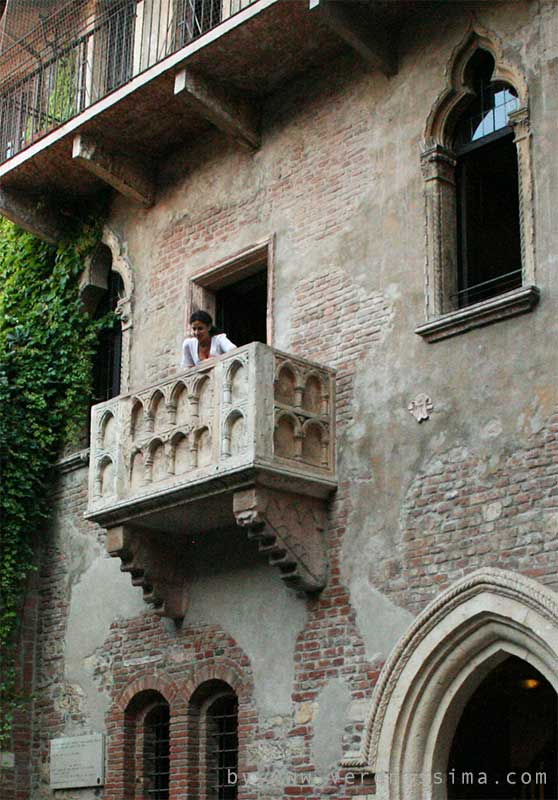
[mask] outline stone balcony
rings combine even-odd
[[[143,588],[145,597],[161,614],[180,618],[187,607],[187,591],[181,563],[184,554],[181,542],[189,534],[241,525],[278,569],[284,581],[293,588],[316,591],[325,585],[326,567],[323,540],[327,496],[336,488],[334,399],[334,374],[328,369],[254,342],[178,375],[160,384],[93,406],[92,413],[88,517],[108,529],[108,552],[122,559],[122,569],[131,573],[133,582]]]

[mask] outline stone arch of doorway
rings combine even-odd
[[[375,689],[361,753],[344,759],[343,766],[375,773],[378,800],[421,800],[425,797],[440,800],[447,798],[445,782],[437,779],[446,772],[449,752],[458,722],[465,706],[484,678],[499,664],[510,656],[517,656],[530,664],[541,673],[558,694],[558,605],[556,593],[535,581],[519,574],[497,569],[481,569],[470,574],[449,588],[424,609],[400,641],[385,664]]]

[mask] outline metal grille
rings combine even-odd
[[[233,774],[237,777],[238,769],[238,703],[235,695],[225,695],[215,700],[209,708],[207,714],[207,747],[208,789],[207,796],[213,800],[237,800],[237,782],[230,779]]]
[[[169,706],[165,704],[154,709],[146,716],[144,728],[144,796],[153,800],[168,800],[169,794],[169,775],[170,771],[169,750]]]
[[[22,0],[11,0],[0,33],[0,164],[139,74],[257,0],[119,0],[70,0],[53,11],[53,0],[44,0],[30,5]]]

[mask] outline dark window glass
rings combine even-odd
[[[232,694],[217,698],[209,707],[207,713],[207,796],[213,800],[237,800],[237,787],[235,782],[230,780],[230,775],[238,773],[238,704],[236,696]]]
[[[95,403],[102,402],[120,393],[120,382],[122,343],[122,333],[120,321],[116,319],[111,327],[104,329],[99,335],[97,350],[93,365],[93,394]],[[124,288],[122,279],[118,273],[111,271],[108,278],[108,288],[101,299],[95,313],[95,318],[100,319],[109,312],[116,310],[119,298],[123,296]]]
[[[146,716],[144,726],[144,767],[143,771],[144,783],[144,795],[151,800],[168,800],[169,794],[170,755],[169,742],[169,708],[167,704],[161,704],[149,712]]]
[[[470,83],[476,96],[457,125],[455,138],[458,227],[458,294],[456,300],[457,307],[464,307],[521,286],[522,280],[517,153],[508,119],[509,112],[517,109],[518,102],[514,91],[509,87],[490,80],[494,67],[492,56],[479,50],[472,59],[468,67]]]

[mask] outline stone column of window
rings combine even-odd
[[[454,309],[457,290],[457,241],[455,173],[456,161],[454,154],[448,149],[438,144],[433,144],[422,150],[421,163],[425,186],[425,194],[427,229],[426,314],[428,320],[434,318]]]
[[[514,141],[517,151],[520,228],[522,268],[523,272],[523,286],[535,285],[535,245],[533,199],[533,178],[531,162],[531,134],[529,112],[525,106],[509,114],[508,118],[514,133]]]

